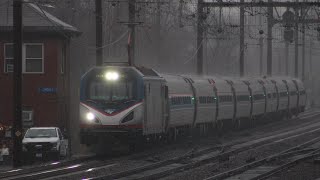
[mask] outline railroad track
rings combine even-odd
[[[242,179],[251,180],[259,180],[266,179],[277,173],[289,168],[293,166],[297,163],[304,160],[315,157],[320,155],[320,145],[317,146],[317,148],[305,148],[316,143],[320,141],[320,136],[309,141],[283,151],[279,153],[274,154],[263,159],[252,162],[225,172],[209,177],[204,180],[221,180],[219,179],[232,180]],[[279,162],[280,160],[280,164],[276,164],[273,162]]]
[[[218,149],[214,148],[210,148],[197,152],[191,152],[188,154],[148,165],[143,166],[112,174],[96,177],[83,177],[83,179],[88,179],[92,180],[101,179],[156,179],[160,178],[176,173],[197,167],[209,163],[219,163],[219,161],[226,161],[230,157],[242,152],[252,149],[281,142],[284,138],[286,140],[298,137],[315,133],[320,134],[320,122],[313,128],[302,129],[299,131],[294,131],[283,133],[276,135],[258,139],[248,142],[230,146],[226,148]]]
[[[206,163],[217,160],[227,158],[233,154],[241,152],[249,148],[253,148],[265,145],[274,141],[280,141],[285,139],[297,137],[304,134],[306,130],[301,130],[301,133],[287,133],[277,136],[266,138],[267,139],[261,138],[260,141],[247,146],[243,146],[242,148],[232,148],[232,146],[241,146],[241,143],[237,144],[227,144],[223,146],[216,146],[198,151],[194,149],[182,156],[159,162],[149,164],[143,167],[139,167],[134,169],[105,176],[93,177],[90,179],[112,179],[116,178],[129,177],[135,174],[137,176],[142,173],[162,168],[161,173],[157,175],[153,173],[149,176],[145,176],[145,178],[152,177],[161,177],[177,171],[184,170],[199,166]],[[104,168],[111,167],[115,165],[114,161],[95,161],[91,156],[91,159],[80,159],[73,161],[68,161],[55,164],[54,163],[44,166],[39,166],[27,169],[14,169],[10,171],[0,172],[0,179],[38,179],[62,176],[68,174],[95,171]],[[320,111],[312,111],[304,113],[297,118],[305,119],[319,115]],[[149,155],[143,154],[135,154],[135,155],[123,157],[122,159],[128,158],[142,160]],[[309,128],[309,133],[318,131],[318,129],[313,128]],[[90,162],[83,163],[83,161],[88,161]]]
[[[26,175],[32,173],[46,171],[66,166],[71,166],[80,163],[84,161],[89,161],[95,159],[96,157],[92,155],[93,156],[89,156],[77,158],[70,160],[64,161],[60,161],[44,164],[31,167],[27,168],[14,169],[0,172],[0,179],[9,179],[12,177],[21,176]]]
[[[147,152],[139,152],[139,153],[120,156],[109,158],[103,157],[103,159],[96,156],[92,156],[84,158],[80,158],[63,162],[56,162],[44,165],[31,167],[32,168],[20,169],[13,169],[8,171],[0,172],[0,179],[11,180],[35,180],[47,178],[60,176],[62,175],[75,173],[84,171],[85,172],[89,172],[93,170],[99,170],[99,169],[111,167],[117,164],[118,161],[129,160],[135,160],[144,159],[148,157],[154,156],[156,154],[169,149],[171,147],[167,147],[160,150],[156,149],[152,149]],[[179,144],[176,144],[172,146],[179,146]]]

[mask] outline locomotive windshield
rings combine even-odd
[[[99,100],[101,100],[105,102],[111,102],[122,101],[135,100],[133,86],[133,82],[130,82],[126,81],[124,82],[109,83],[103,82],[93,82],[90,84],[89,91],[89,95],[88,99],[101,101]]]
[[[122,110],[134,104],[138,101],[137,84],[135,80],[128,78],[123,78],[112,81],[106,80],[105,78],[101,78],[97,76],[90,81],[86,85],[86,94],[85,103],[102,111],[106,113],[111,114]]]

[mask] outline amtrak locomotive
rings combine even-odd
[[[203,134],[218,130],[231,123],[233,127],[241,127],[245,121],[253,124],[260,119],[279,119],[283,117],[290,117],[304,111],[306,103],[306,92],[301,80],[287,77],[241,78],[206,76],[182,75],[160,74],[152,69],[127,66],[106,66],[104,67],[94,67],[84,74],[81,80],[80,97],[80,135],[82,144],[90,145],[100,143],[110,144],[117,142],[128,142],[146,137],[153,138],[164,137],[174,139],[180,134],[192,131]]]

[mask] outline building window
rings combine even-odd
[[[25,44],[24,47],[25,58],[24,59],[23,69],[25,73],[43,73],[43,44]]]
[[[4,72],[13,72],[13,59],[14,61],[13,53],[14,55],[13,50],[13,45],[12,43],[10,44],[5,44],[4,47],[4,58],[5,56],[4,65]]]
[[[23,45],[23,63],[22,65],[24,74],[25,73],[43,73],[44,66],[43,59],[43,44],[35,43],[29,43]],[[14,60],[13,53],[14,55],[13,48],[13,44],[11,43],[7,43],[9,44],[5,44],[4,49],[5,59],[4,64],[5,62],[5,72],[13,72],[14,68],[13,67],[13,58]]]
[[[22,112],[22,118],[23,122],[22,124],[24,128],[29,128],[33,126],[33,110],[30,108],[24,108],[24,110]]]

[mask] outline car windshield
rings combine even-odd
[[[53,137],[57,137],[57,134],[55,129],[29,129],[26,134],[25,137],[26,138],[44,138]]]

